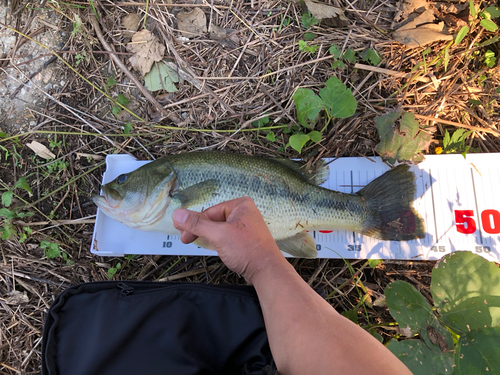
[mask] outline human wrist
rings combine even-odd
[[[265,283],[269,278],[273,278],[275,275],[288,269],[294,271],[292,266],[288,262],[284,256],[279,251],[269,255],[259,260],[258,265],[253,269],[251,274],[246,277],[247,281],[253,285],[257,287],[257,284]]]

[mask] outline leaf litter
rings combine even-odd
[[[127,49],[135,54],[129,60],[134,69],[140,71],[143,76],[149,72],[154,63],[162,60],[165,52],[166,47],[160,43],[158,38],[148,30],[144,29],[134,34],[130,43],[127,44]]]

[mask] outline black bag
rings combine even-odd
[[[42,345],[42,375],[144,375],[245,374],[266,375],[276,373],[269,346],[261,310],[254,288],[244,286],[222,286],[199,284],[122,281],[118,282],[99,282],[79,285],[69,288],[58,296],[49,310],[44,329]]]

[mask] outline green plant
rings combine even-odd
[[[302,23],[304,27],[304,28],[308,29],[312,26],[316,25],[321,21],[317,19],[308,11],[308,12],[303,14],[302,17]]]
[[[32,192],[27,181],[25,177],[21,177],[11,189],[8,189],[2,193],[1,198],[2,208],[0,208],[0,218],[3,218],[2,223],[0,227],[1,239],[4,240],[14,237],[17,233],[16,228],[11,221],[17,218],[23,218],[34,214],[30,212],[26,213],[20,212],[19,208],[9,209],[12,203],[13,198],[15,189],[21,189],[27,191],[30,196],[32,196]]]
[[[431,290],[434,303],[433,308],[421,293],[411,285],[403,281],[395,281],[386,287],[385,294],[390,313],[399,325],[401,333],[410,338],[399,341],[393,339],[386,346],[406,364],[414,375],[457,374],[500,374],[500,269],[493,263],[471,252],[458,251],[444,256],[436,265],[432,271]]]
[[[74,37],[82,31],[82,23],[81,19],[78,14],[74,14],[73,30],[71,35]]]
[[[107,272],[107,274],[108,278],[112,279],[115,275],[117,271],[121,268],[121,263],[117,263],[115,267],[110,267]]]
[[[473,132],[471,131],[466,131],[463,129],[457,129],[451,137],[447,129],[443,139],[443,153],[461,153],[465,157],[471,146],[466,146],[465,143],[466,138]]]
[[[129,103],[129,99],[125,96],[122,94],[118,94],[117,101],[118,103],[124,107],[126,107]],[[119,105],[116,105],[112,107],[112,112],[115,116],[119,114],[120,113],[122,109]]]
[[[300,153],[305,144],[309,141],[320,142],[322,132],[333,118],[345,118],[353,115],[357,107],[357,103],[351,91],[337,78],[333,76],[325,83],[325,87],[321,89],[318,96],[310,89],[299,88],[292,97],[295,103],[298,122],[303,128],[293,126],[288,130],[295,133],[289,139],[289,145]],[[314,130],[315,125],[323,111],[326,115],[326,123],[321,131]]]
[[[305,52],[313,54],[314,53],[319,49],[319,45],[309,46],[307,42],[308,41],[300,40],[298,42],[299,48],[299,50]]]
[[[420,151],[429,147],[432,135],[420,130],[418,121],[414,119],[414,114],[410,112],[406,112],[402,115],[398,130],[397,121],[403,112],[399,110],[396,110],[375,118],[377,130],[380,138],[380,143],[376,145],[376,150],[383,158],[392,164],[397,160],[418,162],[423,160],[424,157]]]
[[[496,63],[496,60],[495,53],[489,49],[484,53],[483,60],[485,64],[488,68],[492,68],[494,67]]]
[[[346,49],[342,54],[342,50],[338,45],[332,44],[329,49],[329,53],[333,56],[334,60],[331,67],[333,69],[339,68],[342,69],[346,66],[345,65],[344,61],[354,64],[356,60],[356,55],[355,51],[351,49]]]
[[[68,265],[74,264],[74,260],[73,262],[70,258],[69,260],[68,254],[60,249],[59,244],[52,242],[44,240],[40,242],[40,248],[45,251],[45,255],[48,260],[62,257],[63,259],[66,263]]]
[[[381,58],[379,53],[375,50],[374,50],[370,48],[364,50],[359,54],[362,60],[367,62],[374,66],[376,66],[381,62]]]
[[[81,62],[86,61],[87,63],[90,61],[90,57],[88,56],[84,50],[82,50],[82,52],[75,55],[76,63],[76,65],[79,65]]]

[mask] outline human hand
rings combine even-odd
[[[262,267],[273,260],[285,260],[279,249],[252,198],[244,197],[218,204],[200,213],[183,209],[176,209],[173,214],[174,227],[181,232],[181,241],[186,244],[195,241],[198,237],[212,246],[218,253],[222,261],[232,270],[243,276],[250,282]]]

